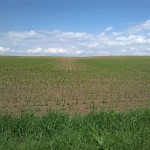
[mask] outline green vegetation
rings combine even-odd
[[[35,116],[30,113],[23,113],[20,117],[15,117],[8,115],[1,115],[0,120],[0,150],[44,150],[48,149],[55,150],[101,150],[149,150],[150,146],[150,110],[148,109],[146,110],[139,110],[131,112],[122,113],[112,112],[102,112],[98,113],[94,112],[84,116],[77,116],[69,117],[68,115],[56,112],[57,113],[51,112],[46,115],[41,117]]]
[[[68,58],[46,57],[0,57],[0,109],[4,112],[9,112],[16,114],[26,110],[33,110],[37,114],[46,114],[49,109],[56,110],[73,114],[79,113],[84,114],[88,113],[94,109],[98,111],[113,110],[117,110],[121,111],[140,108],[145,108],[150,106],[150,57],[104,57],[82,58]]]
[[[76,150],[149,150],[150,146],[150,61],[150,57],[108,57],[74,58],[42,57],[0,57],[0,137],[0,150],[44,150],[48,149],[55,150],[69,150],[67,149]]]

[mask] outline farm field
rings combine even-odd
[[[58,57],[0,57],[0,142],[0,150],[39,150],[43,149],[60,150],[77,150],[81,149],[85,150],[114,150],[118,149],[127,150],[149,150],[150,146],[150,61],[150,57],[94,57],[80,58]]]
[[[58,57],[0,57],[0,112],[8,112],[14,114],[19,114],[24,111],[28,110],[32,110],[35,114],[42,115],[46,114],[50,110],[56,110],[68,113],[72,115],[75,114],[88,114],[91,110],[102,111],[113,110],[120,111],[131,110],[139,108],[149,108],[150,104],[150,57],[117,57],[110,56],[106,57],[94,57],[80,58]]]

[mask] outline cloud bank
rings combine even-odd
[[[115,55],[150,55],[150,19],[144,22],[131,27],[120,32],[116,32],[112,26],[108,27],[101,32],[97,34],[93,34],[80,32],[65,32],[57,30],[51,31],[46,31],[42,30],[38,31],[30,31],[18,32],[12,31],[5,33],[0,33],[0,55],[8,55],[31,56],[95,56],[102,55],[100,56]]]

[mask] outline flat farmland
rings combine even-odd
[[[93,110],[100,111],[112,110],[121,111],[131,110],[139,108],[150,108],[150,57],[117,57],[109,56],[107,57],[84,57],[80,58],[62,57],[0,57],[0,112],[8,112],[14,114],[18,114],[23,111],[30,110],[39,115],[44,115],[50,110],[56,110],[69,113],[70,114],[86,114]]]

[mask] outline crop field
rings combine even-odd
[[[44,150],[48,149],[55,150],[81,150],[109,150],[149,150],[150,146],[150,61],[150,57],[96,57],[82,58],[48,57],[0,57],[0,150]]]
[[[111,110],[121,111],[137,109],[138,108],[149,108],[150,104],[150,57],[117,57],[110,56],[106,57],[95,57],[79,58],[57,57],[0,57],[0,112],[8,112],[14,114],[19,114],[19,113],[27,110],[31,110],[37,114],[40,115],[46,114],[49,110],[57,110],[71,114],[78,114],[76,113],[86,114],[92,110],[100,111]]]

